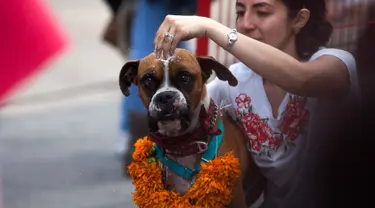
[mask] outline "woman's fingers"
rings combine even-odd
[[[159,58],[160,58],[162,54],[163,44],[164,39],[165,37],[165,33],[169,31],[170,26],[169,25],[166,21],[166,18],[161,25],[160,25],[155,37],[154,42],[154,47],[155,53],[158,59]]]
[[[154,41],[155,52],[158,58],[162,58],[166,59],[174,53],[176,48],[179,42],[188,38],[186,34],[193,34],[191,38],[195,38],[194,33],[195,35],[194,29],[195,25],[188,22],[193,21],[192,17],[185,16],[167,15],[163,22],[160,26],[156,34]]]
[[[173,43],[173,42],[178,41],[175,38],[175,27],[172,26],[169,31],[165,33],[165,37],[164,38],[162,50],[163,50],[163,58],[168,60],[169,56],[173,55],[173,52],[175,51],[171,51],[171,47]]]
[[[175,36],[173,41],[171,42],[170,49],[170,53],[173,54],[174,54],[176,49],[179,42],[182,41],[183,35],[182,29],[181,31],[179,28],[180,27],[174,27],[174,32]]]
[[[175,37],[181,37],[178,35],[176,35],[176,21],[175,21],[177,17],[172,15],[167,15],[165,19],[159,28],[154,41],[155,52],[157,57],[166,59],[171,55],[175,52],[174,51],[173,46],[178,44],[180,40]]]

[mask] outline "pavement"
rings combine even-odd
[[[130,181],[123,178],[121,174],[121,164],[114,152],[114,142],[117,135],[118,101],[117,93],[109,93],[102,96],[103,101],[87,104],[83,104],[72,107],[43,112],[12,117],[2,117],[0,144],[0,155],[2,166],[3,196],[5,208],[115,208],[134,207],[131,198],[132,186]]]
[[[0,110],[0,208],[2,199],[4,208],[126,208],[135,207],[131,199],[132,186],[130,181],[122,177],[121,164],[114,151],[116,139],[120,136],[118,128],[119,124],[120,102],[122,98],[117,82],[117,77],[124,60],[115,50],[101,41],[101,33],[109,18],[109,11],[103,1],[81,0],[50,0],[46,2],[56,11],[57,17],[61,22],[71,39],[71,46],[64,55],[46,65],[44,71],[36,75],[21,86],[9,99],[6,106]]]

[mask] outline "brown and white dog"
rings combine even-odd
[[[125,96],[129,95],[128,87],[132,84],[137,84],[139,91],[138,93],[144,105],[148,110],[148,115],[150,132],[157,132],[169,138],[172,143],[176,137],[179,137],[196,131],[202,123],[201,118],[201,109],[208,110],[211,99],[206,90],[206,82],[214,70],[218,78],[226,81],[232,86],[237,86],[237,80],[229,70],[224,66],[211,57],[199,57],[188,51],[183,49],[177,49],[174,56],[166,60],[157,59],[153,53],[139,60],[128,61],[122,68],[119,77],[119,82],[121,90]],[[249,207],[258,197],[261,193],[264,182],[262,177],[259,181],[260,174],[252,160],[251,156],[246,147],[244,136],[238,125],[227,115],[223,114],[224,133],[222,142],[217,154],[218,156],[223,155],[227,152],[233,151],[235,156],[239,158],[241,172],[240,177],[233,187],[233,196],[230,207]],[[174,152],[165,151],[169,158],[171,158],[186,167],[193,168],[199,163],[202,152],[186,155],[179,155]],[[190,188],[191,183],[183,178],[172,173],[168,180],[173,186],[174,190],[183,194]],[[252,187],[250,193],[247,191],[249,184]],[[199,144],[204,138],[196,138]]]

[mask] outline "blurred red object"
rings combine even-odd
[[[197,39],[197,42],[196,55],[201,56],[207,56],[208,54],[208,47],[209,41],[207,37],[203,37],[205,38],[201,38]],[[210,17],[210,14],[211,0],[199,0],[198,2],[198,6],[197,11],[198,9],[198,15],[201,16]]]
[[[20,83],[37,72],[41,70],[43,65],[59,52],[66,48],[68,41],[67,37],[57,22],[53,14],[52,10],[48,7],[46,3],[40,0],[1,0],[0,3],[0,103],[4,100],[5,96],[12,92]]]

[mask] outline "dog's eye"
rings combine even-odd
[[[151,77],[149,77],[144,80],[144,84],[147,86],[150,86],[152,84],[153,80]]]
[[[143,77],[141,81],[142,81],[143,85],[145,85],[147,87],[151,87],[154,82],[154,81],[153,77],[147,75]]]
[[[181,81],[186,84],[187,82],[188,84],[191,80],[191,75],[187,74],[188,73],[183,73],[180,77]]]

